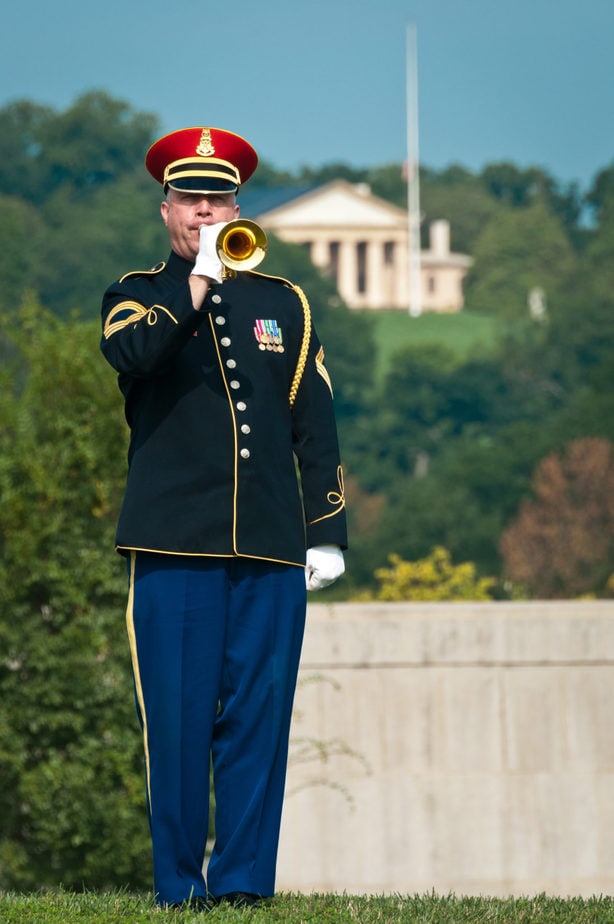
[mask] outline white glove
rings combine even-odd
[[[223,268],[216,251],[216,241],[221,229],[225,226],[226,222],[221,222],[211,225],[202,225],[199,230],[199,249],[194,267],[191,274],[208,277],[212,282],[221,283],[223,280]]]
[[[305,573],[306,584],[307,590],[318,590],[331,584],[343,574],[345,570],[344,556],[340,548],[336,545],[323,545],[307,549]]]

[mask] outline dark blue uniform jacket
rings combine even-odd
[[[110,286],[103,297],[101,350],[118,374],[131,434],[127,485],[117,531],[119,551],[134,549],[193,555],[255,557],[303,566],[306,546],[335,543],[346,549],[345,500],[333,408],[332,389],[305,295],[287,281],[247,271],[212,287],[200,312],[193,309],[188,278],[193,265],[172,252],[168,262],[149,272],[130,273]]]

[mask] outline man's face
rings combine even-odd
[[[239,216],[239,207],[236,203],[234,193],[214,194],[190,193],[169,189],[167,199],[161,203],[161,214],[168,231],[172,249],[180,256],[194,263],[199,249],[199,230],[202,225],[211,225],[221,222],[227,222]]]

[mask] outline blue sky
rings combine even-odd
[[[544,168],[563,183],[574,181],[588,189],[597,172],[614,162],[614,0],[417,0],[249,0],[185,0],[180,4],[150,0],[93,0],[35,0],[35,4],[11,3],[3,12],[0,40],[0,105],[23,98],[64,109],[86,90],[101,89],[159,118],[161,133],[187,125],[208,124],[226,128],[248,137],[263,158],[280,169],[343,162],[359,167],[403,161],[406,156],[406,44],[408,24],[415,25],[418,49],[420,162],[437,170],[456,162],[474,171],[501,159]]]

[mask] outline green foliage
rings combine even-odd
[[[60,317],[67,318],[76,308],[82,317],[97,318],[102,294],[111,281],[128,271],[149,268],[156,263],[167,258],[169,251],[168,237],[160,217],[159,204],[162,198],[160,190],[147,181],[140,169],[137,174],[128,174],[114,183],[85,192],[66,186],[56,191],[42,209],[43,221],[46,232],[41,242],[33,280],[34,287],[45,294],[45,305]],[[92,213],[97,217],[94,223],[91,218]]]
[[[587,193],[586,198],[587,203],[593,211],[596,221],[603,223],[604,215],[611,211],[614,206],[614,160],[610,165],[598,173],[593,183],[591,190]]]
[[[422,477],[404,478],[391,493],[391,501],[384,509],[377,528],[377,546],[382,551],[393,548],[405,558],[413,559],[426,554],[433,545],[442,544],[449,549],[453,557],[462,557],[476,563],[481,574],[496,574],[500,572],[497,548],[498,539],[508,518],[513,516],[519,502],[529,487],[531,471],[543,450],[543,443],[535,439],[534,429],[523,424],[514,424],[494,436],[461,435],[451,441],[430,464],[430,469]],[[381,553],[376,564],[384,559]]]
[[[559,223],[542,201],[538,200],[526,209],[502,211],[486,225],[476,242],[473,254],[475,262],[467,277],[466,290],[467,307],[471,310],[492,314],[514,321],[529,319],[528,299],[532,289],[544,290],[549,308],[556,310],[557,295],[562,291],[574,268],[574,258],[571,246]]]
[[[103,887],[123,881],[142,887],[148,880],[148,836],[142,802],[141,747],[130,693],[132,688],[123,617],[126,580],[120,558],[113,553],[113,535],[125,465],[125,432],[111,378],[98,353],[99,325],[72,320],[63,324],[28,298],[18,314],[0,316],[0,336],[12,368],[4,367],[0,403],[0,652],[0,814],[3,820],[0,838],[0,883],[6,887],[29,888],[57,883]]]
[[[466,562],[457,565],[453,565],[449,551],[440,546],[434,546],[428,557],[413,562],[405,561],[397,554],[389,554],[389,567],[376,568],[375,575],[378,586],[373,598],[382,601],[438,601],[487,600],[492,599],[490,592],[496,581],[491,578],[478,578],[474,563]]]
[[[454,251],[473,255],[476,243],[481,233],[488,223],[503,211],[504,207],[493,198],[485,187],[480,177],[459,166],[452,166],[440,173],[421,168],[420,175],[420,203],[424,218],[422,222],[422,247],[428,246],[428,227],[432,221],[444,218],[450,222],[451,246]]]
[[[374,195],[389,201],[402,208],[406,208],[408,196],[407,184],[403,176],[403,172],[400,164],[389,164],[384,166],[371,168],[358,182],[367,182]]]
[[[41,161],[43,154],[43,140],[46,127],[56,113],[50,108],[23,100],[12,103],[0,110],[0,161],[2,168],[0,175],[0,193],[25,199],[33,202],[46,193]]]
[[[520,360],[508,363],[503,351],[511,349],[505,340],[501,347],[480,358],[470,358],[460,365],[452,350],[442,345],[427,344],[408,347],[393,354],[389,372],[382,382],[380,394],[375,400],[378,410],[377,417],[368,419],[362,446],[362,483],[371,490],[384,487],[396,495],[400,486],[399,475],[412,474],[420,479],[431,473],[434,460],[442,458],[451,450],[456,460],[465,445],[479,451],[480,447],[492,447],[492,438],[506,427],[524,419],[539,419],[556,405],[556,397],[544,388],[539,388]]]
[[[92,91],[78,98],[72,106],[47,123],[41,140],[44,166],[50,188],[68,184],[77,189],[104,185],[141,166],[143,150],[148,147],[157,128],[157,118],[151,114],[135,113],[128,104],[99,91]]]
[[[64,318],[76,309],[89,318],[98,315],[101,292],[119,273],[118,261],[124,270],[150,266],[168,254],[168,242],[161,222],[154,221],[161,192],[148,180],[143,167],[143,154],[155,136],[158,121],[151,115],[134,112],[128,105],[101,92],[89,92],[80,97],[62,114],[24,101],[16,102],[0,110],[0,133],[2,216],[0,227],[0,267],[5,284],[0,295],[0,308],[6,309],[18,304],[26,288],[35,291],[42,303]]]
[[[24,290],[24,280],[28,280],[31,284],[37,272],[37,255],[43,234],[43,223],[40,215],[31,204],[15,196],[0,194],[0,211],[2,218],[0,225],[0,276],[2,283],[0,298],[0,308],[13,309],[21,302]]]
[[[576,188],[562,186],[542,169],[498,162],[477,173],[455,164],[439,172],[420,166],[424,236],[433,218],[450,219],[453,247],[475,257],[466,292],[467,308],[458,316],[409,318],[403,313],[352,312],[340,303],[330,281],[315,270],[302,249],[272,239],[263,270],[299,282],[308,296],[332,376],[347,480],[352,539],[346,579],[331,593],[351,593],[358,586],[373,586],[373,569],[383,566],[391,548],[413,560],[441,543],[456,557],[470,558],[483,574],[502,574],[498,540],[530,486],[530,474],[541,458],[577,437],[614,437],[614,258],[614,166],[603,169],[582,201]],[[28,286],[56,316],[69,319],[74,308],[85,318],[97,317],[101,292],[112,279],[129,270],[149,266],[166,257],[169,243],[159,216],[160,191],[143,169],[143,154],[156,132],[156,119],[100,92],[80,96],[64,113],[21,100],[0,110],[2,222],[0,226],[1,310],[12,312]],[[250,183],[252,189],[323,183],[337,177],[370,184],[373,192],[404,208],[408,196],[401,163],[361,169],[335,164],[288,173],[263,163]],[[532,288],[544,289],[548,313],[547,323],[536,325],[530,318],[526,299]],[[592,210],[593,224],[580,225],[581,207]]]
[[[585,249],[585,261],[580,267],[578,295],[587,294],[582,292],[582,285],[588,288],[588,294],[593,295],[601,301],[606,301],[611,305],[614,298],[614,268],[612,258],[614,246],[614,166],[609,170],[599,175],[595,187],[599,192],[594,198],[595,209],[599,223]],[[606,186],[605,176],[608,182]]]
[[[484,186],[493,197],[514,207],[522,207],[530,205],[540,199],[547,203],[549,210],[561,220],[569,232],[573,231],[581,215],[582,205],[577,185],[572,183],[563,188],[542,169],[534,167],[522,169],[509,161],[487,165],[480,178]]]
[[[110,182],[141,165],[143,154],[155,136],[158,120],[151,114],[135,113],[127,103],[114,99],[104,92],[92,91],[76,99],[72,106],[62,113],[24,101],[14,102],[0,111],[0,152],[2,156],[2,174],[0,178],[0,192],[19,196],[38,204],[47,200],[58,188],[68,184],[75,189],[93,188]]]

